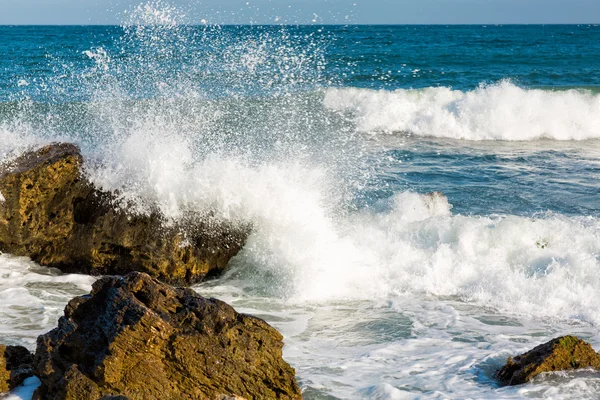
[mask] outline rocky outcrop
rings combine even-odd
[[[576,337],[572,336],[565,336],[551,340],[551,341],[536,347],[532,350],[519,356],[509,358],[505,366],[500,369],[497,373],[497,378],[503,383],[509,385],[516,385],[525,383],[541,373],[548,372],[571,370],[590,367],[596,369],[600,369],[600,354],[596,353],[591,345]]]
[[[83,273],[95,275],[124,274],[133,271],[143,271],[164,281],[180,284],[191,284],[222,271],[242,247],[248,232],[248,228],[237,228],[209,217],[191,218],[175,226],[166,223],[160,213],[140,214],[133,213],[116,203],[114,195],[97,189],[87,180],[82,172],[83,159],[77,147],[71,144],[55,144],[23,155],[4,167],[0,172],[0,251],[28,257],[42,265],[58,268],[65,272]]]
[[[8,346],[0,345],[0,393],[9,391],[20,385],[29,377],[33,376],[33,357],[29,351],[24,347],[20,346]]]
[[[218,300],[203,298],[190,289],[177,288],[161,283],[145,274],[135,272],[123,277],[104,277],[95,283],[91,294],[73,299],[67,306],[57,328],[38,338],[36,357],[37,374],[42,383],[34,398],[41,399],[86,399],[95,400],[109,396],[123,396],[130,399],[225,399],[235,398],[258,399],[300,399],[301,395],[294,377],[294,371],[282,358],[282,336],[261,319],[237,313],[232,307]]]

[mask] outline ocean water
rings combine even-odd
[[[241,311],[262,317],[282,332],[285,339],[284,358],[295,368],[305,399],[459,399],[598,398],[600,375],[591,371],[547,375],[520,387],[500,387],[493,374],[509,357],[562,334],[575,334],[600,347],[600,26],[187,26],[185,15],[176,8],[152,2],[133,11],[120,27],[0,27],[0,157],[7,160],[27,149],[62,140],[78,143],[86,157],[88,177],[105,189],[116,189],[142,211],[154,204],[175,221],[183,212],[212,210],[223,219],[254,225],[253,233],[224,276],[194,287],[200,294],[225,300]],[[3,253],[0,257],[0,341],[34,348],[37,335],[54,327],[68,299],[89,291],[95,277],[64,274]],[[36,383],[34,379],[11,397],[27,399]]]

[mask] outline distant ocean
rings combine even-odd
[[[306,399],[594,399],[600,391],[600,375],[587,371],[544,376],[522,387],[499,387],[493,374],[509,357],[562,334],[575,333],[600,350],[600,29],[597,25],[554,26],[182,26],[173,10],[147,9],[132,16],[124,26],[0,26],[0,155],[3,160],[30,148],[58,140],[78,143],[88,161],[87,172],[95,183],[145,207],[155,203],[173,221],[188,211],[211,209],[221,218],[255,227],[246,246],[223,277],[194,287],[200,294],[225,300],[241,311],[259,316],[280,330],[285,338],[284,358],[295,368]],[[2,342],[34,348],[37,335],[54,327],[68,299],[89,291],[95,277],[62,274],[3,253],[0,257],[0,335]]]

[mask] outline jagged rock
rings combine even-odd
[[[591,345],[574,336],[564,336],[552,340],[546,343],[536,347],[532,350],[519,356],[509,358],[505,366],[500,369],[497,373],[497,378],[506,385],[516,385],[526,383],[536,376],[542,373],[577,369],[590,367],[596,369],[600,369],[600,354],[596,353]]]
[[[25,347],[19,346],[8,346],[0,345],[0,393],[6,392],[20,385],[29,377],[33,376],[33,356]]]
[[[203,298],[190,289],[177,288],[161,283],[145,274],[135,272],[123,277],[104,277],[96,282],[90,295],[75,298],[68,303],[56,329],[38,338],[36,357],[37,375],[42,383],[34,399],[83,399],[96,400],[106,396],[124,396],[132,400],[171,399],[300,399],[301,395],[294,377],[294,371],[282,358],[282,336],[261,319],[237,313],[232,307],[218,300]]]
[[[167,225],[160,213],[142,214],[132,213],[115,203],[115,195],[96,189],[82,174],[83,159],[76,145],[62,143],[50,145],[39,150],[22,155],[0,171],[0,251],[31,258],[42,265],[58,268],[65,272],[82,273],[95,275],[124,274],[133,271],[142,271],[169,283],[191,284],[222,271],[230,259],[238,253],[247,237],[248,229],[235,227],[208,217],[197,219],[192,218],[177,226]]]

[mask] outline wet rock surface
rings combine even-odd
[[[96,189],[82,173],[83,158],[75,145],[63,143],[46,146],[38,151],[26,153],[0,169],[0,251],[31,258],[42,265],[58,268],[65,272],[97,275],[124,274],[133,271],[142,271],[167,282],[182,284],[192,284],[224,270],[230,259],[238,253],[245,241],[248,233],[247,227],[238,228],[210,217],[190,218],[176,226],[167,223],[160,213],[135,214],[115,202],[115,195]]]
[[[161,283],[145,274],[134,272],[124,277],[105,277],[95,283],[91,294],[73,299],[67,306],[57,328],[38,338],[36,357],[36,372],[42,383],[34,396],[35,399],[86,399],[95,400],[103,398],[156,399],[216,399],[235,398],[258,399],[298,399],[302,397],[294,377],[294,371],[282,358],[282,336],[261,319],[237,313],[232,307],[218,300],[203,298],[190,289],[177,288]]]
[[[539,374],[546,372],[550,372],[571,370],[583,368],[589,368],[600,369],[600,354],[596,353],[591,345],[574,336],[566,336],[554,339],[546,343],[536,347],[530,351],[518,356],[509,358],[506,364],[497,373],[497,377],[503,384],[510,385],[516,385],[526,383]]]
[[[34,375],[33,360],[33,356],[25,347],[19,346],[8,346],[0,345],[0,393],[6,392],[15,388],[23,383],[25,379]]]

